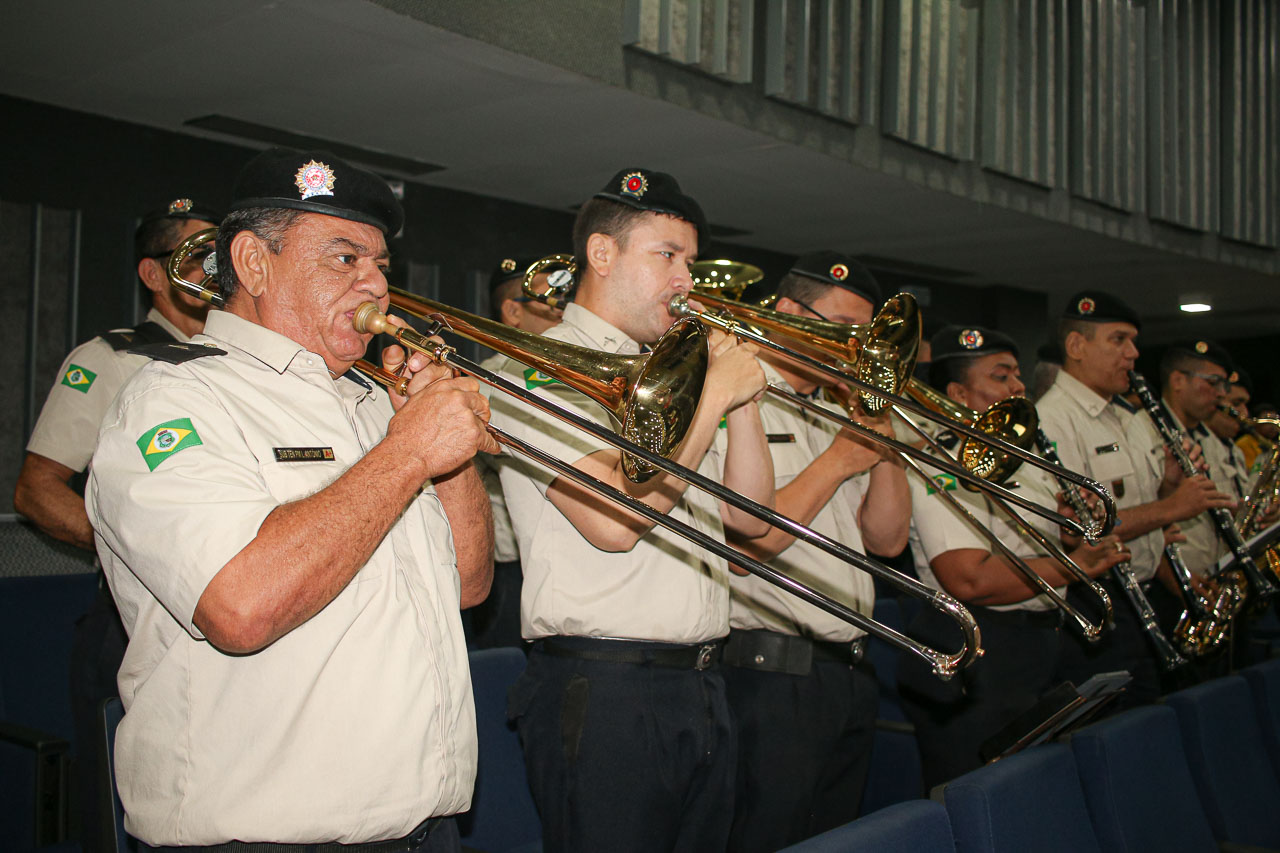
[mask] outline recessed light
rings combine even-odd
[[[1212,305],[1202,302],[1187,302],[1180,305],[1181,311],[1188,313],[1200,313],[1212,311]]]

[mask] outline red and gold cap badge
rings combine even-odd
[[[841,263],[837,263],[832,266],[829,271],[829,276],[836,281],[843,281],[848,278],[849,270],[845,264]]]
[[[1209,351],[1209,346],[1207,342],[1203,341],[1197,341],[1194,346],[1195,351],[1200,354],[1205,354]]]
[[[620,191],[622,194],[636,198],[641,198],[648,189],[648,182],[645,176],[640,172],[632,172],[623,176]]]
[[[501,260],[500,269],[505,272],[513,272],[516,268],[516,264],[515,260],[508,258]]]
[[[960,345],[966,349],[972,350],[980,348],[984,342],[984,337],[977,329],[965,329],[960,333],[959,340]]]
[[[194,208],[194,202],[188,198],[180,198],[172,201],[168,206],[167,210],[169,215],[176,215],[188,213]]]
[[[333,170],[327,165],[316,160],[312,160],[301,166],[295,177],[295,184],[300,191],[302,200],[321,195],[333,196],[335,177]]]
[[[1093,314],[1096,309],[1096,303],[1091,297],[1083,297],[1078,301],[1076,306],[1078,314],[1085,315]]]

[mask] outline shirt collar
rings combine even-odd
[[[1096,418],[1102,414],[1110,404],[1109,399],[1102,397],[1064,370],[1059,370],[1055,383],[1071,399],[1083,408],[1090,417]]]
[[[282,374],[287,370],[295,357],[307,351],[300,344],[278,333],[224,310],[212,310],[208,314],[203,335],[220,342],[228,343],[250,355]]]
[[[564,322],[572,325],[584,333],[591,342],[593,347],[602,351],[631,355],[638,354],[641,350],[640,345],[620,330],[591,311],[575,303],[570,303],[565,309],[563,316]]]
[[[145,319],[162,327],[178,341],[183,342],[190,340],[189,336],[184,333],[175,325],[170,321],[156,308],[152,307],[148,312]]]

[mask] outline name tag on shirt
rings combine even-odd
[[[1102,454],[1115,452],[1119,451],[1119,444],[1114,442],[1110,444],[1099,446],[1095,448],[1095,454]]]
[[[332,447],[277,447],[273,449],[274,457],[277,462],[316,462],[333,461],[335,457]]]
[[[790,433],[771,433],[767,435],[767,442],[771,444],[774,443],[795,443],[796,439],[795,435]]]

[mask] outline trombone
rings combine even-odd
[[[433,301],[392,289],[391,302],[402,311],[434,322],[433,332],[448,330],[485,345],[552,376],[604,405],[621,425],[625,437],[541,397],[463,357],[452,348],[414,330],[393,325],[374,303],[362,304],[352,322],[358,333],[389,333],[403,345],[468,374],[619,449],[629,478],[633,471],[641,480],[660,469],[887,582],[951,616],[963,634],[963,646],[952,654],[936,650],[874,620],[666,514],[491,425],[487,429],[502,444],[590,490],[849,623],[925,660],[939,678],[947,679],[982,655],[980,632],[971,614],[954,597],[930,588],[666,458],[678,450],[700,395],[707,356],[705,327],[693,321],[677,322],[647,356],[620,358],[529,334]],[[207,229],[184,241],[169,259],[170,284],[221,307],[225,301],[210,285],[211,274],[198,283],[183,279],[178,270],[187,253],[215,236],[217,229]],[[381,383],[403,394],[408,391],[408,380],[362,359],[356,366]]]
[[[703,322],[776,353],[796,364],[859,390],[864,407],[873,412],[891,404],[900,416],[905,410],[942,423],[961,436],[989,445],[992,449],[1050,471],[1048,463],[1027,449],[995,438],[964,422],[941,417],[927,406],[899,395],[909,379],[919,339],[919,317],[914,301],[907,293],[891,297],[870,324],[863,326],[797,317],[700,291],[691,296],[726,313],[690,308],[684,294],[672,298],[669,309],[674,316],[698,316]],[[1088,537],[1106,535],[1114,524],[1114,502],[1101,484],[1075,472],[1062,470],[1061,476],[1095,494],[1109,510],[1101,525],[1086,528],[1080,523],[974,474],[965,468],[842,417],[794,393],[771,385],[767,391],[868,438],[955,476],[974,487],[1048,519],[1075,534]]]

